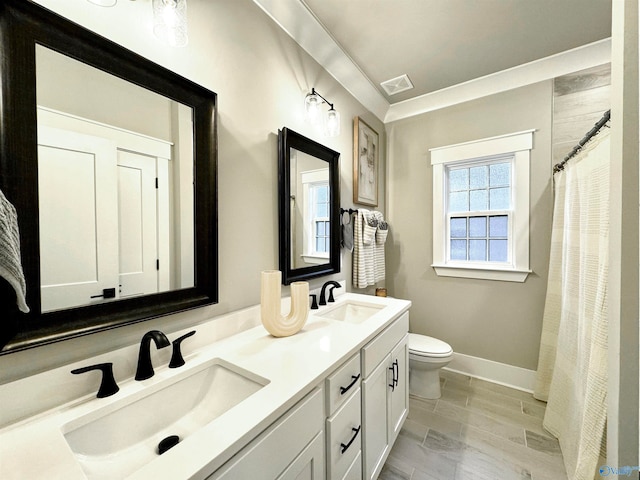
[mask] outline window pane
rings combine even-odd
[[[449,204],[448,208],[450,212],[468,211],[469,206],[468,199],[468,191],[462,192],[455,192],[449,194]]]
[[[508,240],[489,240],[489,261],[500,262],[506,262],[508,254]]]
[[[325,247],[324,252],[330,252],[330,240],[327,236],[327,238],[325,238]]]
[[[319,252],[323,252],[324,240],[324,238],[317,237],[316,240],[316,251]]]
[[[490,189],[490,210],[502,210],[510,208],[510,190],[509,186],[504,188],[498,188]]]
[[[467,234],[467,218],[450,218],[450,234],[451,238],[466,238]]]
[[[317,187],[317,202],[320,203],[326,203],[328,200],[328,186],[323,186],[321,187]]]
[[[470,240],[469,247],[469,261],[486,261],[486,240]]]
[[[470,211],[484,211],[488,209],[488,197],[487,190],[471,190],[470,193]]]
[[[488,170],[487,166],[481,166],[477,167],[472,167],[469,169],[470,173],[470,189],[487,188],[488,174],[487,170]]]
[[[467,258],[466,252],[467,248],[467,240],[451,240],[450,245],[450,256],[451,260],[466,260]]]
[[[449,171],[449,191],[454,191],[467,190],[469,183],[469,169],[456,169]]]
[[[501,163],[499,164],[494,164],[489,166],[490,172],[489,176],[490,178],[490,186],[492,187],[497,186],[510,185],[510,163]]]
[[[325,236],[330,236],[330,222],[328,221],[326,221],[324,222],[325,226]]]
[[[316,216],[319,217],[328,217],[329,215],[328,208],[328,204],[324,203],[321,203],[317,205],[316,212]]]
[[[469,237],[487,237],[487,229],[486,225],[487,221],[487,217],[481,216],[483,217],[469,217]]]
[[[491,238],[500,237],[508,237],[508,216],[503,215],[501,216],[493,216],[489,217],[489,235]]]
[[[321,222],[316,222],[317,228],[317,234],[318,236],[322,236],[325,235],[324,228],[324,222],[320,221]]]

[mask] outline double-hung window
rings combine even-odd
[[[511,199],[511,176],[513,156],[490,159],[472,163],[447,167],[446,171],[447,183],[446,213],[447,241],[447,259],[449,263],[457,261],[466,262],[478,262],[478,266],[483,266],[488,262],[499,265],[510,263],[511,255],[509,245],[513,203]]]
[[[314,170],[308,170],[301,173],[300,182],[302,201],[301,215],[302,225],[302,260],[308,264],[319,264],[326,263],[330,256],[330,198],[329,175],[328,168]]]
[[[312,200],[310,216],[313,220],[312,223],[313,227],[312,238],[312,255],[319,257],[328,257],[330,250],[330,222],[329,213],[330,209],[329,198],[329,185],[325,181],[324,183],[312,185],[310,188]]]
[[[431,150],[431,161],[433,168],[433,267],[438,275],[523,282],[529,272],[529,154],[532,144],[532,131],[520,133],[438,148]]]

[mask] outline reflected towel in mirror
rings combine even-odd
[[[0,274],[15,290],[18,308],[24,313],[28,313],[29,309],[26,303],[26,284],[21,262],[20,249],[20,241],[16,210],[14,206],[9,202],[0,190]]]

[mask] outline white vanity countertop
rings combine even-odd
[[[185,358],[187,364],[184,368],[206,362],[213,358],[220,358],[269,380],[268,384],[233,408],[183,440],[169,451],[153,460],[128,478],[142,480],[204,479],[314,388],[322,379],[347,360],[376,335],[411,306],[411,301],[348,293],[340,296],[334,304],[311,311],[305,327],[292,337],[273,338],[261,325],[216,342]],[[156,376],[140,383],[131,379],[120,384],[120,391],[111,397],[84,399],[44,413],[0,430],[0,477],[4,480],[45,479],[86,479],[85,475],[63,435],[64,426],[73,420],[124,396],[139,392],[155,382],[179,374],[180,369],[171,370],[165,366],[156,366]],[[360,324],[320,318],[324,311],[349,300],[380,304],[386,307]]]

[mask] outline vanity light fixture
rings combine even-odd
[[[340,121],[340,113],[334,109],[334,105],[331,103],[314,89],[313,87],[311,93],[307,94],[305,98],[305,114],[307,121],[315,124],[319,123],[322,117],[321,108],[322,103],[326,103],[329,107],[329,109],[324,116],[324,131],[326,136],[333,137],[338,136],[341,130]]]
[[[187,25],[187,7],[186,0],[152,0],[153,9],[154,35],[166,44],[173,47],[181,47],[186,46],[188,42]]]
[[[114,6],[117,2],[117,0],[86,0],[93,4],[104,7],[110,7]]]

